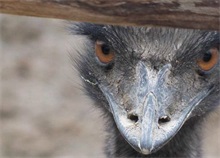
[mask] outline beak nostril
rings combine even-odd
[[[137,115],[133,114],[129,114],[128,116],[128,120],[129,119],[134,122],[136,123],[136,121],[137,123],[139,119]]]
[[[170,121],[171,120],[169,116],[165,115],[163,116],[161,116],[158,121],[159,124],[166,123]]]

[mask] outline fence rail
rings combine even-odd
[[[114,1],[106,0],[0,0],[0,13],[41,17],[64,19],[69,20],[90,22],[99,23],[122,25],[143,26],[164,26],[195,29],[220,30],[219,22],[220,18],[220,7],[219,9],[220,1],[218,0],[149,0],[112,0]]]

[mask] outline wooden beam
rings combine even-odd
[[[6,13],[8,14],[23,15],[41,17],[54,18],[78,21],[109,24],[122,25],[143,26],[147,25],[160,26],[164,26],[195,29],[220,30],[219,22],[220,18],[220,1],[218,0],[110,0],[41,0],[0,0],[0,13]]]

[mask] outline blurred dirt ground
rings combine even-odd
[[[43,158],[74,157],[79,158],[104,157],[102,150],[105,134],[103,128],[102,118],[98,110],[93,107],[91,101],[85,96],[81,90],[80,84],[76,71],[72,69],[69,53],[73,54],[71,47],[75,39],[69,35],[65,28],[66,24],[64,21],[58,20],[6,15],[0,15],[0,67],[1,79],[0,84],[1,92],[0,103],[1,101],[0,112],[0,157],[5,158]],[[216,112],[207,121],[207,125],[205,129],[204,141],[205,157],[218,157],[220,154],[220,113]]]
[[[66,24],[64,21],[26,17],[5,15],[1,17],[1,39],[0,43],[2,43],[1,56],[1,108],[0,113],[1,117],[1,152],[3,157],[63,157],[67,156],[82,157],[103,157],[102,152],[102,142],[104,135],[102,127],[102,122],[96,109],[94,109],[90,102],[80,89],[80,84],[77,73],[73,70],[68,53],[71,53],[71,43],[75,41],[70,36],[65,28]]]

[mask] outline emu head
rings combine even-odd
[[[143,154],[149,154],[156,151],[166,144],[180,129],[186,121],[190,121],[190,117],[198,117],[211,110],[219,104],[220,100],[220,75],[219,32],[213,32],[193,30],[165,28],[124,27],[120,27],[105,25],[99,25],[84,23],[78,23],[72,25],[71,31],[75,34],[80,35],[85,37],[83,48],[78,50],[80,54],[77,64],[87,92],[96,102],[96,104],[102,107],[112,115],[119,131],[124,138],[134,149]]]

